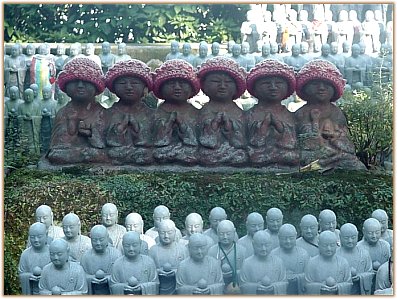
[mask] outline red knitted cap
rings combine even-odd
[[[105,83],[103,73],[101,69],[98,64],[91,60],[87,58],[74,58],[65,64],[63,70],[58,74],[57,81],[60,89],[64,92],[66,92],[66,84],[71,81],[80,80],[87,81],[95,85],[96,89],[96,95],[101,94],[105,88]]]
[[[151,92],[153,85],[151,70],[145,63],[139,60],[135,59],[130,59],[132,60],[120,61],[118,62],[111,67],[106,74],[105,79],[106,86],[110,91],[114,93],[114,88],[113,84],[116,79],[122,76],[128,76],[137,77],[143,81]]]
[[[157,98],[162,98],[161,91],[162,86],[167,80],[179,78],[187,81],[191,84],[193,93],[192,97],[198,94],[200,90],[200,83],[194,70],[192,65],[184,60],[178,59],[172,59],[164,62],[160,67],[155,70],[153,81],[153,92]]]
[[[307,101],[303,92],[304,87],[309,81],[316,80],[323,80],[329,82],[335,88],[335,93],[330,102],[335,102],[342,96],[346,82],[342,75],[335,65],[327,60],[318,60],[314,60],[307,63],[303,66],[296,76],[296,92],[299,97],[304,100]]]
[[[225,72],[232,77],[235,81],[237,89],[237,92],[233,99],[233,100],[239,98],[243,94],[246,89],[246,78],[247,74],[244,68],[240,67],[240,65],[235,61],[229,58],[221,56],[218,56],[211,58],[204,62],[200,67],[198,71],[198,77],[202,85],[205,77],[208,73],[215,72]]]
[[[288,92],[285,98],[288,98],[295,90],[296,84],[296,80],[294,71],[293,67],[290,66],[285,63],[272,59],[267,59],[262,61],[253,68],[249,73],[247,77],[247,89],[250,94],[255,96],[254,93],[254,86],[256,80],[262,77],[273,77],[275,76],[284,78],[288,84]]]

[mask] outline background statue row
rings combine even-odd
[[[68,63],[58,77],[59,87],[71,97],[72,101],[59,111],[56,118],[50,148],[47,157],[52,164],[86,163],[90,162],[139,165],[168,164],[213,166],[294,167],[305,165],[317,160],[322,167],[337,167],[353,169],[366,169],[354,155],[354,146],[349,140],[346,120],[339,108],[332,104],[342,95],[344,84],[342,76],[333,64],[322,60],[311,61],[296,77],[293,69],[283,63],[273,60],[266,60],[258,65],[248,74],[233,61],[224,57],[214,57],[203,64],[197,74],[191,65],[180,59],[165,62],[153,75],[145,64],[135,59],[117,63],[106,74],[106,79],[102,81],[102,73],[98,66],[88,59],[75,59]],[[121,99],[107,111],[95,102],[95,96],[103,91],[105,85]],[[299,97],[309,102],[293,115],[280,103],[296,90]],[[239,98],[246,89],[259,100],[258,105],[246,112],[241,110],[233,100]],[[148,108],[140,99],[150,90],[164,102],[155,110]],[[186,101],[199,93],[200,87],[205,95],[209,97],[209,101],[200,111]]]
[[[388,228],[388,218],[386,212],[378,208],[363,224],[363,239],[358,242],[358,230],[353,224],[345,223],[338,231],[336,215],[330,210],[320,211],[318,223],[315,216],[308,214],[302,217],[300,225],[301,238],[292,224],[284,223],[282,211],[277,208],[268,209],[265,219],[268,229],[264,228],[265,221],[261,214],[254,212],[247,216],[246,224],[247,234],[239,239],[234,225],[227,217],[226,212],[220,207],[212,208],[209,217],[211,227],[204,232],[202,216],[196,213],[189,214],[185,221],[185,237],[181,235],[171,218],[168,208],[162,205],[155,208],[153,213],[154,227],[143,233],[143,221],[138,213],[130,213],[125,220],[125,227],[118,224],[118,212],[115,204],[107,203],[102,208],[101,214],[102,224],[92,227],[89,238],[81,234],[81,225],[79,217],[72,213],[65,215],[62,222],[63,234],[61,228],[54,225],[51,208],[45,205],[38,207],[35,214],[37,222],[30,227],[27,249],[20,255],[19,272],[23,294],[142,294],[284,294],[372,294],[391,287],[390,273],[392,233]],[[74,280],[63,279],[73,274]]]
[[[251,53],[258,52],[263,43],[277,43],[282,52],[290,52],[292,45],[303,41],[308,42],[309,46],[310,52],[319,52],[323,44],[337,42],[340,51],[342,48],[342,43],[347,42],[351,47],[353,43],[365,42],[368,46],[368,50],[367,54],[379,51],[380,43],[392,43],[393,30],[392,26],[393,22],[386,14],[384,9],[380,7],[374,10],[366,10],[362,20],[360,22],[357,12],[362,10],[352,9],[349,11],[344,9],[340,9],[341,5],[334,5],[339,7],[338,11],[332,11],[330,5],[320,5],[316,4],[309,15],[309,10],[303,9],[296,9],[289,7],[279,7],[272,12],[268,10],[264,10],[258,7],[253,8],[247,12],[247,20],[242,23],[241,28],[241,40],[249,42],[251,49]]]

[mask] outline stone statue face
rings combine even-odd
[[[237,44],[234,44],[232,48],[232,53],[234,57],[238,57],[241,54],[242,50],[241,45]]]
[[[10,100],[15,100],[19,98],[19,91],[17,87],[16,86],[12,86],[9,91],[10,95]]]
[[[103,42],[102,45],[102,53],[105,54],[109,54],[110,52],[110,44],[107,42]]]
[[[118,55],[122,55],[126,54],[126,44],[122,43],[120,44],[118,44]]]
[[[171,42],[171,53],[174,54],[178,53],[179,51],[179,43],[175,41]]]
[[[69,256],[68,247],[67,243],[62,240],[64,242],[60,242],[60,240],[56,240],[51,243],[51,244],[49,248],[50,255],[50,259],[56,268],[62,268],[68,260]]]
[[[52,224],[53,219],[51,209],[48,208],[44,206],[41,206],[36,210],[35,217],[36,222],[44,223],[47,228],[48,229]]]
[[[190,256],[193,261],[198,262],[202,261],[205,257],[207,255],[208,249],[207,242],[204,236],[202,236],[202,237],[198,239],[190,240],[188,245],[189,253]]]
[[[57,52],[56,50],[57,55],[64,55],[65,53],[65,47],[62,45],[58,45],[57,48]]]
[[[333,257],[336,252],[337,247],[337,243],[336,236],[329,236],[328,234],[328,236],[321,238],[321,236],[320,235],[319,242],[319,254],[325,257]]]
[[[307,83],[304,87],[304,92],[307,96],[307,100],[311,103],[329,103],[333,96],[335,92],[334,88],[331,84],[324,80],[312,80]],[[336,218],[335,220],[335,224],[334,224],[330,222],[334,222],[330,220],[326,220],[320,221],[324,224],[320,224],[320,227],[325,226],[324,222],[325,223],[330,223],[327,225],[331,227],[336,227]]]
[[[257,231],[265,229],[264,228],[264,222],[263,218],[259,215],[249,215],[246,224],[247,234],[252,237]]]
[[[33,90],[34,94],[35,99],[37,97],[39,92],[39,88],[37,84],[32,84],[28,87],[32,90]]]
[[[96,89],[95,85],[90,82],[81,80],[74,80],[66,83],[66,94],[74,101],[85,102],[88,100],[94,99],[96,93]]]
[[[283,216],[278,213],[271,213],[266,216],[267,229],[268,228],[271,232],[275,233],[278,232],[282,224],[283,218]]]
[[[63,230],[66,238],[68,239],[72,239],[77,237],[79,235],[80,231],[80,224],[77,218],[73,217],[65,217],[62,223]]]
[[[245,42],[241,45],[241,54],[243,54],[243,55],[248,53],[249,51],[249,44]]]
[[[223,245],[223,246],[227,246],[232,244],[234,240],[235,234],[235,229],[233,225],[228,224],[224,224],[224,222],[221,222],[218,226],[217,230],[217,234],[219,239],[219,243]]]
[[[39,54],[44,55],[45,55],[49,54],[47,45],[43,44],[40,45],[38,50]]]
[[[114,87],[116,95],[124,102],[134,103],[140,100],[144,95],[144,90],[146,86],[144,82],[140,79],[136,77],[128,76],[123,76],[117,78],[114,82]]]
[[[94,53],[94,49],[95,51],[94,45],[89,43],[89,44],[86,45],[86,47],[85,51],[86,55],[93,55]]]
[[[27,89],[26,91],[25,89],[24,96],[24,100],[26,103],[30,103],[33,102],[34,98],[34,93],[31,89]]]
[[[369,223],[364,223],[363,232],[364,239],[370,244],[374,245],[375,244],[378,242],[381,236],[381,226],[377,223],[371,222],[367,222]]]
[[[254,235],[253,244],[254,254],[257,256],[261,258],[266,258],[272,249],[272,244],[270,239],[267,235],[267,237],[255,237]]]
[[[47,100],[50,99],[51,99],[52,95],[52,91],[50,86],[45,86],[42,91],[43,95],[43,99]]]
[[[188,217],[186,219],[185,228],[189,236],[196,233],[202,233],[203,231],[203,222],[201,218],[197,216],[193,216],[189,217],[189,214]]]
[[[275,77],[261,77],[256,80],[254,84],[254,94],[258,99],[263,101],[276,103],[281,101],[281,100],[285,99],[288,91],[288,83],[284,78],[280,77]]]
[[[350,229],[345,229],[340,231],[340,236],[341,246],[348,249],[352,249],[355,247],[356,247],[358,240],[358,233],[356,230],[349,228]]]
[[[293,56],[299,56],[300,52],[301,52],[300,45],[296,44],[294,44],[291,49],[292,55]]]
[[[113,226],[117,224],[118,214],[117,208],[116,208],[113,206],[107,205],[103,206],[103,207],[101,212],[102,224],[107,227]]]
[[[330,53],[330,46],[327,44],[323,44],[321,50],[322,56],[328,56]]]
[[[231,40],[232,41],[228,41],[227,44],[227,48],[229,53],[232,53],[233,46],[235,45],[235,42]]]
[[[70,46],[70,56],[73,57],[77,55],[78,55],[79,51],[79,49],[77,45],[74,44]]]
[[[224,210],[218,209],[216,208],[211,211],[209,218],[210,225],[212,229],[217,230],[217,229],[219,222],[220,222],[227,219],[227,216]]]
[[[314,240],[318,232],[318,224],[316,220],[314,219],[306,218],[303,220],[302,221],[300,226],[301,230],[301,234],[304,239],[310,241]]]
[[[92,247],[96,252],[101,253],[105,252],[106,248],[108,247],[109,241],[108,235],[106,230],[105,228],[103,229],[95,229],[91,231],[91,241]]]
[[[186,43],[183,45],[182,51],[183,55],[188,56],[191,52],[191,45]]]
[[[361,50],[359,45],[358,44],[354,44],[351,49],[352,53],[353,58],[354,57],[358,57],[360,53]]]
[[[159,228],[158,230],[160,243],[163,245],[168,245],[174,242],[175,240],[176,235],[176,231],[175,227],[172,226],[167,224],[166,225],[160,224]]]
[[[19,49],[17,45],[13,45],[15,46],[12,46],[11,51],[11,57],[15,58],[16,57],[17,57],[19,53]]]
[[[168,210],[169,209],[163,208],[156,208],[154,212],[153,218],[154,222],[154,225],[157,229],[159,226],[160,222],[164,221],[162,220],[170,219],[170,214]]]
[[[222,102],[228,102],[232,100],[237,91],[237,87],[235,81],[231,76],[224,72],[211,72],[205,76],[203,83],[202,89],[205,94],[212,100]]]
[[[271,43],[271,54],[275,54],[278,53],[278,44],[276,43]]]
[[[381,233],[384,233],[388,228],[388,216],[384,210],[376,210],[372,213],[372,217],[378,220],[381,225]]]
[[[27,55],[30,56],[34,55],[35,53],[35,47],[33,45],[29,44],[28,46],[27,44],[26,51]]]
[[[208,49],[207,45],[200,45],[199,48],[199,55],[201,58],[205,58],[206,57],[208,53]]]
[[[141,241],[139,237],[139,234],[130,232],[126,233],[132,235],[124,235],[122,243],[124,254],[127,258],[133,259],[137,257],[140,253],[141,243]]]
[[[30,242],[33,248],[37,249],[41,249],[42,248],[46,245],[47,241],[47,234],[46,227],[43,223],[39,225],[31,226],[30,230],[29,231],[29,236]]]
[[[286,250],[290,250],[294,248],[296,245],[296,238],[297,236],[296,231],[295,231],[291,229],[288,229],[281,232],[280,231],[278,236],[279,240],[279,243],[280,247]]]
[[[262,56],[265,57],[269,55],[270,53],[270,45],[268,44],[264,44],[262,47]]]
[[[185,103],[187,99],[191,97],[193,93],[191,84],[187,81],[183,79],[179,78],[175,78],[173,79],[167,80],[166,82],[162,84],[160,91],[164,100],[167,101],[171,101],[175,103]]]
[[[141,234],[142,232],[143,234],[143,220],[136,217],[128,216],[126,217],[125,226],[128,232],[129,231],[134,231]]]
[[[331,54],[335,55],[336,54],[338,53],[338,44],[336,42],[332,42],[331,45]]]
[[[307,42],[302,42],[300,46],[300,50],[301,54],[305,54],[308,53],[309,49],[309,46]]]
[[[218,55],[220,50],[220,46],[219,43],[213,43],[211,47],[212,56],[213,55],[215,56]]]

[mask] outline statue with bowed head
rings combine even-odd
[[[250,51],[250,44],[247,42],[243,42],[241,45],[241,55],[246,61],[246,70],[249,71],[255,66],[255,57]]]
[[[224,294],[233,294],[240,293],[238,285],[241,267],[244,259],[248,256],[244,247],[234,241],[234,238],[236,231],[234,224],[229,220],[224,220],[219,223],[217,230],[219,243],[214,245],[209,249],[208,254],[221,261],[222,274],[225,285]]]
[[[212,54],[208,55],[208,59],[211,58],[218,56],[220,51],[220,44],[217,42],[213,42],[211,46],[211,53]]]
[[[80,58],[83,56],[80,53],[80,44],[78,43],[74,43],[70,45],[69,50],[69,56],[65,58],[63,66],[67,64],[67,63],[73,59],[81,57]]]
[[[103,295],[110,294],[109,284],[111,271],[113,265],[116,259],[121,256],[121,252],[115,248],[109,245],[109,234],[107,228],[102,225],[95,225],[90,232],[92,248],[84,253],[80,263],[84,270],[85,271],[88,288],[88,294],[93,295]]]
[[[36,48],[34,44],[30,43],[26,45],[26,54],[24,58],[25,61],[26,71],[24,82],[24,89],[29,88],[29,86],[31,83],[31,76],[30,69],[34,55],[36,54]]]
[[[63,238],[68,244],[68,255],[70,255],[70,260],[76,262],[80,262],[81,258],[85,252],[92,248],[90,238],[81,234],[81,223],[79,218],[75,213],[70,213],[65,215],[62,222],[63,231],[65,236]]]
[[[238,244],[243,246],[244,247],[245,247],[246,252],[246,256],[250,256],[254,254],[253,247],[253,237],[256,232],[262,230],[264,230],[264,220],[262,215],[256,212],[253,212],[248,215],[246,219],[246,226],[247,234],[238,240]]]
[[[50,147],[47,157],[51,163],[62,164],[67,164],[87,162],[107,162],[107,156],[104,150],[105,146],[104,133],[105,129],[104,110],[95,100],[95,96],[101,94],[105,87],[102,71],[96,63],[86,58],[75,58],[65,65],[63,70],[58,76],[58,80],[59,88],[71,98],[71,101],[59,110],[55,118]]]
[[[112,243],[115,248],[121,250],[122,240],[123,235],[126,233],[126,228],[123,226],[118,224],[118,210],[116,206],[112,203],[107,203],[102,206],[101,213],[102,225],[105,226],[109,234],[110,239]]]
[[[247,89],[250,94],[258,98],[258,104],[247,112],[247,120],[249,144],[248,149],[250,160],[255,166],[292,167],[297,166],[299,162],[299,155],[297,147],[297,139],[295,133],[295,123],[293,115],[281,102],[293,94],[295,89],[295,76],[293,68],[276,60],[266,60],[256,65],[250,72],[247,77]]]
[[[270,235],[262,230],[255,233],[253,237],[253,242],[254,254],[244,260],[240,272],[240,286],[242,294],[246,295],[262,295],[266,294],[270,295],[282,295],[286,294],[288,282],[286,275],[286,270],[280,258],[276,256],[271,256],[270,253],[272,249],[272,241]]]
[[[219,295],[223,294],[224,285],[220,262],[213,257],[208,255],[208,249],[207,238],[202,234],[193,234],[190,238],[188,246],[189,253],[189,257],[181,262],[176,273],[176,293],[183,295]]]
[[[369,218],[364,221],[362,230],[363,234],[363,239],[358,242],[357,247],[364,249],[368,251],[371,257],[373,270],[377,271],[380,266],[384,263],[387,262],[391,255],[390,244],[386,241],[381,238],[381,225],[377,219],[373,218]]]
[[[306,250],[311,258],[319,254],[318,245],[318,239],[319,235],[318,230],[318,222],[315,216],[311,215],[312,214],[307,214],[302,217],[300,223],[301,237],[297,238],[296,245]]]
[[[283,224],[280,228],[278,233],[279,241],[279,247],[272,250],[271,254],[278,257],[282,260],[285,267],[288,281],[287,294],[303,294],[304,288],[304,271],[310,257],[306,250],[300,247],[296,246],[296,242],[297,232],[294,226],[290,224]]]
[[[202,63],[206,61],[208,58],[208,44],[205,42],[200,42],[199,47],[199,55],[194,58],[193,63],[193,67],[196,68],[200,67]]]
[[[124,254],[116,260],[112,268],[110,284],[111,294],[116,295],[130,294],[139,295],[154,295],[158,294],[158,289],[159,281],[154,261],[148,256],[140,254],[141,242],[139,233],[130,231],[123,236],[122,245]]]
[[[176,228],[174,223],[172,220],[166,219],[159,224],[158,233],[159,231],[159,243],[150,248],[149,255],[155,262],[160,282],[159,291],[159,295],[174,294],[175,292],[176,284],[175,275],[178,267],[181,262],[189,256],[187,248],[182,242],[178,242],[175,240],[176,234]]]
[[[243,112],[234,101],[240,97],[246,89],[246,71],[240,67],[238,63],[228,58],[222,57],[216,57],[210,59],[203,63],[198,72],[198,76],[203,93],[209,97],[210,101],[200,110],[197,124],[200,132],[199,137],[200,148],[198,153],[200,158],[199,164],[205,166],[214,166],[218,165],[233,166],[243,166],[249,161],[245,150],[246,146],[246,141]]]
[[[34,94],[34,103],[36,106],[40,106],[40,103],[42,99],[42,95],[39,94],[39,88],[38,84],[34,83],[33,83],[31,84],[30,84],[29,88],[33,90]]]
[[[352,282],[350,265],[345,258],[336,254],[337,247],[337,239],[335,234],[330,231],[324,231],[320,233],[319,240],[319,255],[316,256],[310,259],[305,270],[305,275],[306,285],[305,283],[306,294],[318,294],[347,295],[351,293]]]
[[[366,170],[365,166],[359,161],[355,154],[354,145],[349,139],[348,132],[347,121],[340,108],[333,104],[342,96],[345,83],[345,81],[335,65],[327,61],[321,60],[314,60],[307,63],[299,72],[296,77],[296,92],[299,97],[308,103],[295,112],[297,130],[298,138],[301,138],[300,146],[301,156],[301,165],[307,165],[317,160],[319,165],[324,168],[339,168],[361,170]]]
[[[65,45],[63,44],[58,44],[56,50],[55,62],[56,72],[57,75],[62,71],[63,67],[68,56],[65,53]]]
[[[370,295],[372,288],[372,281],[374,276],[374,272],[372,270],[372,264],[371,257],[367,250],[356,246],[358,241],[358,231],[355,225],[349,223],[345,223],[340,230],[340,235],[341,247],[337,249],[336,255],[337,254],[345,258],[348,262],[351,268],[351,273],[353,285],[351,291],[351,295]]]
[[[111,47],[110,43],[105,41],[105,42],[102,43],[101,49],[102,49],[100,54],[99,56],[101,61],[102,69],[103,73],[106,74],[106,73],[109,69],[111,67],[115,64],[116,60],[116,59],[115,55],[111,53]]]
[[[192,65],[180,59],[166,61],[155,71],[154,78],[154,87],[153,91],[155,96],[166,101],[156,110],[154,119],[155,123],[154,128],[154,146],[153,155],[156,161],[160,163],[177,163],[187,165],[194,165],[197,161],[197,149],[198,145],[196,133],[197,115],[198,110],[186,101],[196,95],[200,89],[200,84]]]
[[[163,205],[158,205],[154,210],[153,215],[154,227],[151,228],[145,232],[145,235],[150,237],[156,241],[157,244],[159,242],[158,237],[159,236],[158,231],[159,224],[163,221],[167,219],[170,219],[171,214],[170,213],[168,207],[167,207]],[[176,241],[178,241],[182,238],[182,234],[178,228],[176,228]]]
[[[233,44],[232,49],[231,56],[228,58],[230,58],[236,62],[237,62],[239,66],[245,70],[247,70],[248,66],[248,61],[242,55],[242,45],[240,44]]]
[[[113,164],[151,164],[153,160],[151,147],[152,145],[152,129],[154,114],[154,110],[148,107],[142,100],[153,88],[152,78],[150,68],[144,63],[133,58],[132,60],[120,61],[110,68],[106,75],[105,81],[108,89],[119,97],[119,101],[106,111],[108,122],[106,133],[106,143],[110,148],[108,152]]]
[[[301,51],[300,44],[293,44],[291,48],[291,55],[287,56],[285,56],[284,61],[286,64],[292,67],[293,67],[294,71],[297,72],[302,68],[304,64],[308,62],[308,61],[305,57],[301,55]]]
[[[137,213],[131,213],[126,216],[125,221],[125,225],[127,232],[130,231],[134,231],[140,234],[140,239],[142,240],[142,244],[147,244],[147,246],[148,250],[157,243],[155,241],[152,237],[147,236],[143,233],[144,223],[144,222],[141,215]],[[143,251],[141,247],[141,251],[144,255],[145,254],[144,249]]]
[[[219,240],[217,232],[217,228],[220,222],[227,219],[227,215],[225,210],[221,207],[214,207],[210,212],[209,218],[210,228],[209,228],[203,232],[203,233],[211,238],[215,244],[219,242]],[[235,235],[235,239],[233,239],[237,242],[238,240],[238,236],[236,231]]]
[[[29,153],[33,155],[39,155],[40,151],[40,138],[41,114],[40,107],[34,103],[34,95],[33,90],[27,88],[24,92],[24,102],[19,105],[18,104],[17,113],[19,121],[19,127],[21,131],[21,136],[27,139],[26,143],[29,148]]]
[[[272,242],[271,249],[275,249],[275,248],[279,247],[279,243],[278,234],[280,228],[283,223],[283,214],[281,210],[277,208],[271,208],[267,211],[266,216],[266,223],[267,227],[265,230],[269,235],[271,239]]]
[[[255,64],[257,64],[262,61],[266,59],[270,59],[270,44],[268,43],[264,43],[261,48],[261,56],[255,56]]]
[[[393,230],[389,229],[388,226],[388,222],[389,218],[387,214],[384,210],[380,209],[376,209],[376,210],[372,212],[371,217],[376,219],[380,222],[381,226],[381,239],[385,240],[391,245],[389,246],[393,246]]]
[[[51,262],[44,267],[39,282],[39,291],[40,295],[83,295],[87,294],[88,288],[84,270],[79,264],[70,260],[69,255],[69,243],[62,239],[58,239],[51,242],[49,249]]]
[[[23,296],[24,295],[36,295],[39,293],[38,286],[38,282],[40,278],[42,270],[45,266],[51,262],[50,258],[49,247],[47,243],[47,230],[45,224],[36,222],[29,227],[29,239],[31,246],[24,250],[21,254],[18,267],[19,278]]]

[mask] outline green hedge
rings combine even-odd
[[[386,175],[339,171],[325,176],[314,173],[281,176],[243,173],[234,174],[190,173],[185,174],[153,173],[141,174],[105,173],[101,175],[94,175],[79,169],[65,173],[58,173],[21,169],[14,172],[5,179],[4,192],[5,233],[4,246],[4,276],[5,294],[20,294],[17,267],[20,255],[26,244],[28,227],[34,220],[34,212],[37,206],[46,204],[52,207],[56,222],[60,222],[64,214],[74,211],[82,220],[82,233],[87,234],[91,227],[100,221],[99,213],[102,205],[107,202],[114,202],[119,208],[119,222],[122,224],[126,215],[131,212],[139,212],[145,220],[145,230],[152,226],[152,214],[154,207],[160,204],[168,205],[177,226],[183,229],[185,216],[193,211],[202,215],[207,228],[209,211],[215,206],[223,206],[236,226],[240,236],[245,234],[245,218],[251,212],[256,211],[264,215],[270,207],[279,207],[284,212],[284,221],[298,226],[300,219],[304,214],[311,213],[317,216],[322,209],[329,208],[336,212],[339,225],[348,222],[354,223],[361,231],[362,222],[377,208],[383,208],[392,216],[392,177]]]

